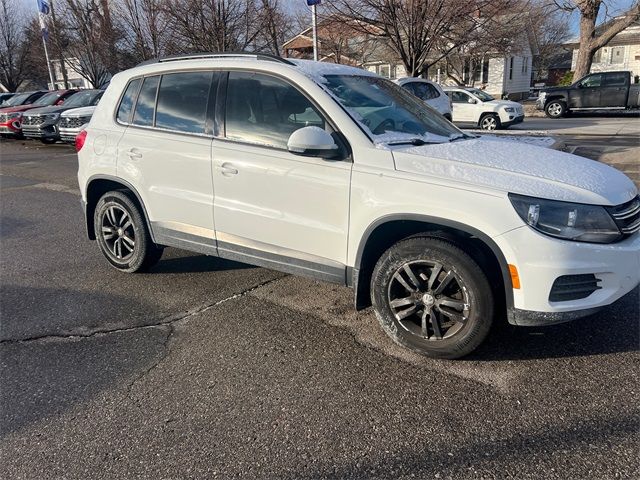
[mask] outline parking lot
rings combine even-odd
[[[63,145],[45,146],[35,142],[1,141],[0,184],[1,319],[0,332],[0,477],[5,478],[383,478],[636,478],[638,470],[640,383],[638,346],[640,341],[638,289],[594,317],[546,328],[516,328],[500,322],[480,350],[460,362],[420,358],[391,343],[370,311],[354,312],[351,290],[170,248],[149,274],[124,275],[109,267],[95,244],[85,238],[76,174],[77,160],[73,148]],[[630,128],[607,136],[579,129],[560,133],[572,151],[615,164],[638,182],[638,138],[632,119]]]

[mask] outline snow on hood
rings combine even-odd
[[[96,106],[89,106],[85,107],[82,107],[70,109],[66,111],[61,114],[62,117],[79,117],[92,115],[96,108]]]
[[[632,181],[620,171],[599,162],[548,148],[491,138],[478,138],[449,143],[409,147],[394,147],[392,150],[397,170],[486,187],[492,189],[543,198],[602,205],[617,205],[633,199],[639,193]]]

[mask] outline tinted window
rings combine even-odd
[[[420,82],[414,82],[414,88],[417,96],[423,100],[428,100],[436,98],[440,95],[435,88],[431,84]]]
[[[584,88],[588,88],[599,87],[601,86],[602,79],[602,75],[601,74],[597,74],[595,75],[591,75],[585,78],[580,82],[580,86]]]
[[[286,148],[289,137],[292,133],[300,128],[311,125],[325,127],[324,121],[318,111],[307,98],[291,85],[279,79],[265,75],[239,72],[230,72],[227,92],[226,117],[226,138],[272,146]]]
[[[153,126],[156,94],[159,81],[159,76],[155,76],[145,78],[137,100],[136,106],[133,119],[133,124],[143,126]]]
[[[211,85],[212,72],[189,72],[163,75],[159,90],[156,117],[156,127],[192,133],[204,133],[208,98]]]
[[[453,103],[468,103],[468,101],[471,97],[467,94],[463,92],[459,91],[455,91],[451,92],[451,98]]]
[[[36,101],[32,104],[35,106],[48,106],[52,105],[57,101],[60,96],[60,92],[51,92],[46,94],[41,97]]]
[[[626,86],[629,76],[629,74],[625,72],[619,73],[610,73],[606,74],[605,79],[605,86]]]
[[[129,83],[123,96],[120,105],[118,109],[117,118],[118,121],[124,123],[130,123],[132,111],[136,96],[138,92],[141,81],[139,78],[133,80]]]

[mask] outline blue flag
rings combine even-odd
[[[308,6],[312,6],[321,4],[321,0],[306,0]]]
[[[49,0],[37,0],[38,9],[40,13],[45,14],[45,15],[50,13],[50,9]]]

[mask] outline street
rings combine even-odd
[[[0,264],[2,269],[0,343],[0,477],[5,479],[88,478],[515,478],[519,479],[636,478],[638,470],[640,379],[638,347],[640,339],[638,289],[596,315],[567,324],[543,328],[518,328],[499,321],[481,348],[463,361],[426,360],[397,346],[382,332],[371,310],[355,313],[351,289],[169,248],[151,273],[127,275],[110,268],[95,243],[86,239],[76,176],[77,158],[73,148],[63,145],[45,146],[37,142],[0,140]],[[575,116],[565,119],[530,118],[513,130],[539,130],[562,137],[569,151],[613,164],[639,184],[640,121],[637,116],[591,118]]]

